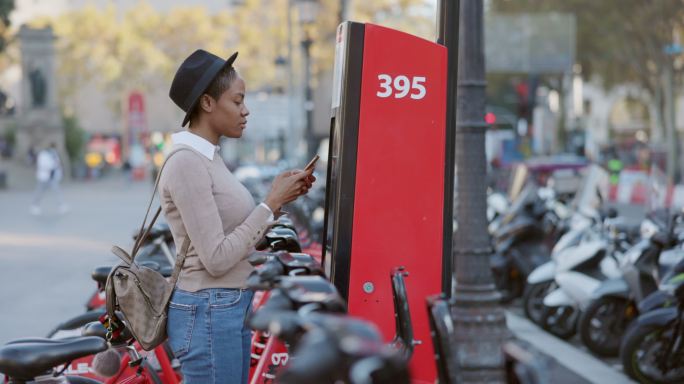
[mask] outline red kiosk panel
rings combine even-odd
[[[412,377],[418,382],[434,382],[436,373],[424,298],[442,291],[442,269],[445,135],[447,52],[445,47],[411,35],[375,25],[366,24],[364,39],[354,205],[348,304],[350,313],[377,323],[388,341],[394,336],[394,314],[389,273],[393,267],[404,266],[410,274],[406,279],[415,338],[423,344],[416,347],[411,363]],[[372,282],[373,290],[369,294],[363,288]]]

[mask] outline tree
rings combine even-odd
[[[121,96],[134,88],[143,91],[168,87],[179,63],[195,49],[202,48],[221,56],[228,57],[235,50],[240,52],[238,69],[253,90],[271,82],[275,73],[273,65],[280,43],[278,36],[284,34],[284,0],[247,0],[233,12],[223,11],[211,14],[202,6],[179,7],[166,12],[159,12],[142,0],[135,8],[125,12],[111,4],[101,9],[91,5],[51,18],[45,18],[32,22],[34,26],[52,25],[57,37],[58,72],[60,77],[60,99],[68,103],[82,86],[93,81],[109,96],[112,112],[121,112]],[[282,4],[283,12],[264,13],[258,11],[266,8],[267,3],[271,6]]]
[[[655,125],[668,139],[669,150],[668,175],[673,177],[678,159],[676,155],[678,142],[674,125],[674,109],[668,101],[672,99],[669,87],[680,88],[683,82],[684,55],[672,44],[679,42],[684,35],[684,0],[672,0],[645,1],[641,0],[605,0],[601,1],[585,0],[492,0],[492,10],[496,12],[568,12],[576,15],[578,26],[577,47],[578,59],[586,76],[598,75],[603,81],[604,87],[609,88],[617,84],[637,83],[648,93],[656,107]]]
[[[145,91],[168,88],[177,67],[181,61],[195,49],[203,48],[226,58],[235,51],[241,52],[236,66],[251,90],[267,89],[274,83],[276,58],[287,56],[287,6],[294,0],[246,0],[223,11],[210,13],[205,7],[198,5],[173,8],[167,11],[158,11],[145,1],[141,0],[135,7],[125,11],[112,2],[102,8],[90,5],[60,15],[34,20],[31,24],[37,27],[51,25],[57,37],[57,55],[59,82],[59,99],[68,115],[73,107],[76,93],[87,84],[96,84],[108,98],[110,109],[119,117],[122,110],[123,95],[134,89]],[[371,2],[355,2],[351,14],[353,19],[380,23],[428,37],[434,15],[426,16],[424,0],[383,0]],[[332,69],[339,0],[320,0],[322,10],[309,32],[316,43],[312,46],[313,70],[314,76],[323,69]],[[303,35],[303,29],[296,25],[296,17],[291,36],[294,49],[293,68],[300,68],[302,64],[296,48]]]
[[[14,9],[14,0],[0,0],[0,53],[4,51],[7,45],[7,41],[9,40],[9,32],[10,22],[9,15]]]
[[[71,162],[76,162],[82,159],[86,138],[86,133],[80,126],[76,117],[74,116],[63,116],[63,122],[65,129],[65,146],[67,154]]]
[[[436,29],[434,25],[436,16],[428,1],[422,0],[375,0],[371,1],[353,1],[349,10],[349,20],[353,21],[374,23],[432,40],[436,39],[435,34]],[[323,69],[332,69],[334,59],[336,28],[339,23],[339,9],[341,5],[340,0],[319,0],[321,7],[319,14],[311,34],[315,43],[312,49],[312,55],[314,59],[313,69],[314,73],[319,73]]]

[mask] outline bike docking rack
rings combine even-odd
[[[333,284],[324,278],[319,264],[310,255],[280,252],[253,255],[249,261],[257,267],[248,280],[249,288],[256,291],[269,290],[257,300],[257,309],[248,320],[250,327],[255,330],[252,347],[251,383],[265,383],[277,380],[284,383],[309,383],[341,381],[364,382],[360,378],[374,376],[385,382],[408,383],[408,364],[414,349],[413,329],[404,278],[408,273],[402,268],[397,268],[390,273],[396,324],[396,335],[390,343],[385,343],[375,325],[365,320],[346,315],[347,305]]]
[[[385,342],[390,343],[399,331],[392,313],[393,304],[392,287],[386,276],[398,266],[403,266],[411,273],[407,293],[414,329],[410,363],[411,383],[433,383],[437,377],[431,345],[428,317],[425,309],[425,297],[442,292],[451,293],[451,230],[451,212],[445,213],[446,146],[447,50],[445,46],[398,31],[367,23],[343,22],[337,31],[330,127],[322,262],[326,274],[348,304],[348,314],[369,321],[377,326]]]
[[[249,321],[251,327],[255,330],[252,340],[252,346],[250,370],[251,383],[269,382],[275,379],[278,368],[286,365],[289,359],[288,350],[285,344],[276,338],[271,336],[273,332],[269,327],[268,314],[294,310],[298,308],[292,297],[283,295],[289,288],[293,293],[298,286],[293,286],[293,281],[288,282],[287,278],[298,279],[309,278],[309,286],[314,284],[319,296],[323,293],[320,289],[328,289],[328,294],[335,296],[334,287],[324,284],[325,280],[321,276],[323,272],[318,262],[313,259],[310,255],[284,252],[251,255],[249,262],[258,267],[248,279],[247,286],[256,292],[254,303],[257,310],[251,317]],[[345,307],[340,307],[337,312],[344,312]]]

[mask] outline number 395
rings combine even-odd
[[[416,99],[416,100],[424,98],[426,94],[426,89],[424,85],[426,78],[421,76],[415,76],[410,80],[407,76],[401,75],[397,76],[393,79],[389,74],[379,74],[378,77],[382,90],[377,92],[377,96],[381,98],[386,98],[394,95],[395,99],[403,98],[410,94],[411,99]]]

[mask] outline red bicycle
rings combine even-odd
[[[272,289],[269,301],[253,315],[249,322],[252,328],[258,330],[268,329],[273,331],[272,339],[278,339],[294,352],[292,363],[272,374],[279,382],[296,384],[331,382],[409,384],[408,364],[414,346],[413,331],[404,281],[405,271],[398,267],[391,275],[395,308],[396,328],[395,338],[388,344],[384,343],[376,327],[364,320],[344,315],[346,311],[346,304],[329,281],[319,276],[287,276],[277,279]]]

